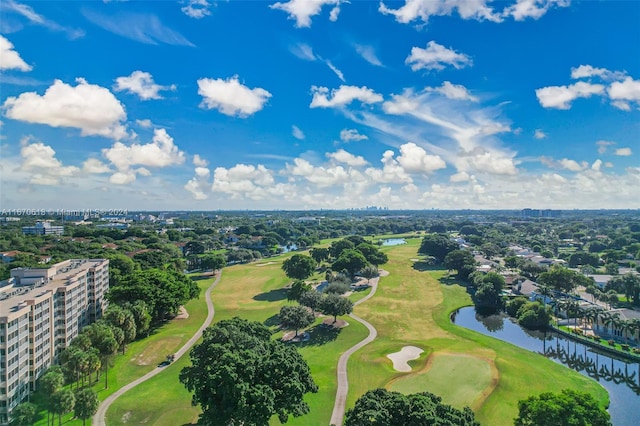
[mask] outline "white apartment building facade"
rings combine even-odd
[[[82,328],[100,318],[107,306],[105,296],[109,283],[108,259],[72,259],[44,268],[16,268],[11,270],[11,278],[0,283],[0,426],[8,423],[10,414],[15,406],[26,400],[30,392],[36,390],[36,381],[50,365],[56,362],[58,356],[80,332]]]

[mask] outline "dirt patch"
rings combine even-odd
[[[332,317],[330,317],[323,320],[322,325],[327,327],[338,328],[343,328],[349,325],[347,321],[340,319],[334,322]]]
[[[173,318],[176,319],[185,319],[189,318],[189,314],[184,306],[181,306],[180,305],[178,314]]]
[[[132,412],[128,411],[124,413],[121,418],[121,423],[126,424],[130,418],[131,417],[131,413]]]
[[[292,343],[308,341],[310,338],[310,334],[306,332],[298,333],[297,337],[295,334],[295,331],[291,331],[284,334],[282,338],[282,341],[286,342],[290,342]]]
[[[179,337],[175,336],[173,337],[167,337],[161,340],[150,343],[141,354],[131,360],[138,365],[156,365],[160,362],[166,359],[167,355],[174,352],[183,340]]]

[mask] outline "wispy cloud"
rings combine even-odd
[[[0,11],[5,12],[15,13],[20,15],[27,19],[31,24],[40,25],[52,31],[66,33],[69,38],[72,39],[83,37],[85,33],[82,29],[78,29],[64,26],[53,21],[36,12],[31,6],[19,3],[13,0],[3,0],[0,4]]]
[[[367,45],[355,44],[354,47],[357,53],[366,61],[373,65],[378,66],[384,66],[380,60],[377,56],[375,50],[372,46]]]
[[[178,32],[164,25],[157,16],[150,14],[121,12],[113,15],[108,15],[102,14],[90,9],[84,9],[82,12],[83,16],[91,22],[107,31],[126,38],[146,44],[165,44],[183,46],[193,46],[195,45]]]
[[[346,82],[344,75],[341,70],[336,67],[330,60],[326,59],[319,55],[314,53],[312,47],[305,43],[298,43],[291,46],[289,49],[292,54],[300,59],[313,62],[318,61],[325,63],[338,77],[342,82]]]

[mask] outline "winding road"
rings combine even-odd
[[[354,314],[348,315],[355,320],[365,325],[369,331],[369,335],[364,339],[343,353],[338,362],[337,371],[337,380],[338,382],[335,401],[330,423],[332,425],[341,426],[344,418],[348,388],[347,364],[350,356],[358,350],[374,340],[377,336],[377,331],[370,323]],[[371,291],[367,296],[354,303],[354,307],[372,298],[376,294],[379,277],[372,280],[373,282]],[[385,271],[381,271],[380,276],[385,276],[389,274]]]
[[[158,367],[143,376],[124,386],[105,399],[100,405],[92,420],[92,426],[106,426],[106,412],[114,401],[123,394],[129,390],[155,376],[166,369],[162,367]],[[222,272],[218,271],[217,277],[210,287],[205,291],[205,297],[207,305],[208,313],[207,317],[199,329],[175,354],[175,360],[177,360],[190,350],[193,345],[199,340],[204,330],[210,325],[213,320],[215,313],[211,296],[211,292],[216,286],[221,278]]]

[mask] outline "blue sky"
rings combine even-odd
[[[373,205],[399,209],[639,208],[640,204],[640,1],[491,0],[425,0],[387,1],[295,0],[282,2],[187,0],[182,1],[26,2],[4,0],[0,4],[0,204],[1,208],[73,209],[120,208],[153,210],[282,209],[355,208]]]

